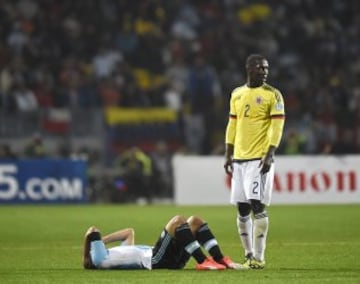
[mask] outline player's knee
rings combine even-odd
[[[188,218],[187,221],[190,227],[192,232],[196,232],[205,222],[204,220],[199,217],[195,216],[192,216]]]
[[[180,215],[177,215],[173,217],[170,222],[177,226],[179,226],[187,222],[186,221],[186,220],[184,216]]]
[[[248,203],[237,203],[238,211],[240,216],[243,217],[250,215],[251,209],[251,205]]]
[[[178,227],[185,223],[186,223],[186,218],[180,215],[176,215],[171,219],[165,227],[168,232],[172,235],[172,234],[175,230]]]
[[[251,202],[251,208],[254,214],[258,214],[264,212],[265,208],[265,205],[263,204],[258,200],[252,199]]]
[[[187,220],[187,223],[188,221],[189,225],[200,226],[203,224],[204,224],[204,220],[197,216],[190,216]]]

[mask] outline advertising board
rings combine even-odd
[[[360,203],[360,156],[277,156],[275,167],[276,171],[272,199],[272,204],[315,204]],[[179,155],[174,157],[173,162],[175,185],[175,203],[180,205],[191,204],[208,205],[225,204],[229,204],[231,185],[231,178],[225,174],[223,166],[224,158],[217,156],[206,157],[196,156],[183,156]]]
[[[84,202],[87,200],[86,191],[87,182],[86,177],[86,162],[78,160],[62,160],[40,159],[38,160],[18,160],[0,161],[0,203],[73,203]]]

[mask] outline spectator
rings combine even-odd
[[[27,158],[31,158],[36,159],[43,158],[47,157],[47,151],[46,147],[43,142],[42,136],[38,133],[34,133],[29,143],[25,146],[24,153],[25,157]]]
[[[358,153],[358,150],[355,144],[354,134],[352,130],[353,129],[344,129],[342,135],[338,136],[336,140],[333,144],[334,145],[330,145],[330,149],[328,149],[328,153],[333,154],[341,155],[348,154],[354,154]]]
[[[32,90],[26,86],[24,82],[20,80],[14,86],[12,91],[14,97],[16,101],[17,108],[20,112],[25,113],[33,112],[37,110],[38,110],[38,103],[36,98]]]
[[[118,171],[119,175],[123,180],[127,186],[128,190],[128,194],[131,201],[135,201],[142,202],[144,197],[148,203],[151,203],[153,195],[151,191],[150,183],[153,175],[153,170],[151,158],[137,147],[132,147],[126,151],[122,153],[116,158],[115,162],[115,166]]]
[[[117,63],[121,62],[123,60],[123,56],[122,55],[119,51],[112,49],[105,45],[101,46],[100,47],[98,53],[94,56],[92,64],[93,64],[94,74],[97,79],[101,79],[106,78],[110,76],[114,70]]]
[[[13,52],[17,55],[22,55],[29,41],[28,37],[24,32],[21,27],[21,23],[19,22],[14,22],[12,30],[8,37],[7,42],[9,48],[13,50]]]
[[[193,67],[190,69],[187,89],[190,112],[185,118],[185,136],[188,144],[194,153],[207,154],[210,152],[212,147],[211,142],[213,131],[214,122],[213,119],[216,112],[216,101],[219,97],[221,92],[220,86],[215,69],[204,61],[205,60],[200,54],[196,56]]]
[[[172,156],[168,148],[167,144],[163,141],[158,141],[155,146],[155,150],[151,153],[151,157],[153,162],[153,172],[155,183],[154,187],[156,188],[156,196],[162,198],[171,198],[173,193],[173,181],[172,160]]]
[[[121,102],[122,96],[119,89],[112,78],[104,78],[100,84],[99,82],[99,93],[101,100],[103,106],[106,107],[112,106],[113,107],[120,106]]]
[[[4,159],[16,159],[17,157],[16,153],[13,152],[10,145],[8,144],[1,144],[0,147],[0,160]]]
[[[306,143],[305,138],[301,133],[298,133],[296,129],[289,129],[288,133],[287,134],[284,138],[283,149],[281,152],[287,155],[298,155],[302,153],[303,153],[304,149]]]

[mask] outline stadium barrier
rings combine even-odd
[[[85,161],[77,160],[62,160],[42,159],[40,160],[16,160],[0,161],[0,204],[5,203],[81,203],[87,201],[86,186],[87,188],[87,180],[86,176],[87,166]]]
[[[272,196],[272,204],[333,204],[360,203],[360,156],[276,156],[276,173],[274,181],[274,188]],[[174,175],[175,183],[174,202],[179,205],[220,205],[229,204],[230,194],[231,178],[225,174],[223,166],[224,161],[224,157],[214,156],[209,157],[203,156],[184,156],[176,155],[173,160]]]

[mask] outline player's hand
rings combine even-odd
[[[224,167],[226,174],[231,175],[232,175],[233,169],[232,161],[231,158],[226,158],[224,165]]]
[[[260,173],[262,174],[262,175],[267,173],[270,169],[271,165],[273,161],[273,160],[272,156],[267,156],[269,155],[265,156],[266,157],[262,159],[259,165],[259,167],[261,167]]]

